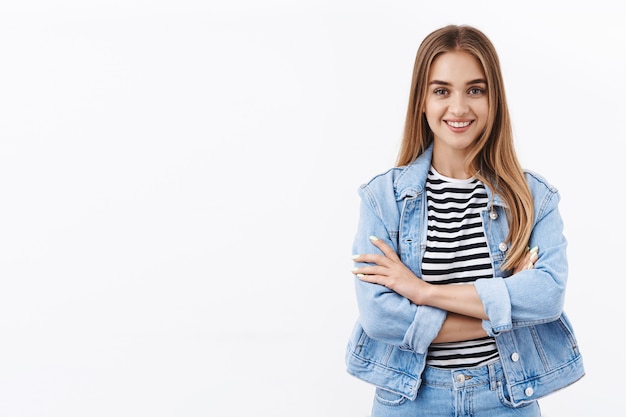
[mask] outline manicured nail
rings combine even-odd
[[[361,279],[362,278],[364,278],[364,274],[357,274],[356,276]]]
[[[533,262],[538,258],[538,256],[537,252],[531,252],[530,261]]]
[[[358,255],[352,255],[352,258],[353,260],[358,258],[360,255],[356,254]]]
[[[369,239],[373,241],[375,241],[379,240],[378,238],[374,236],[370,236]]]
[[[531,262],[530,262],[525,269],[528,269],[529,270],[534,268],[534,264]]]
[[[531,249],[530,250],[531,254],[532,253],[534,252],[534,253],[538,252],[538,248],[539,250],[538,246],[536,246]]]
[[[359,269],[355,267],[356,268],[354,268],[350,271],[353,273],[357,273],[355,272]]]

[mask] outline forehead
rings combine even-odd
[[[451,51],[443,53],[435,58],[431,65],[429,80],[445,81],[451,83],[465,83],[473,80],[482,79],[486,79],[481,63],[476,57],[465,51]]]

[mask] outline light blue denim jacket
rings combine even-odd
[[[585,373],[579,348],[570,323],[563,311],[568,269],[563,223],[558,208],[560,198],[557,190],[535,173],[525,172],[534,201],[534,221],[529,246],[539,246],[539,256],[534,268],[514,274],[500,269],[508,248],[505,242],[508,228],[503,201],[486,188],[491,202],[481,215],[495,273],[493,278],[478,280],[474,283],[489,319],[483,321],[483,327],[489,335],[495,337],[512,404],[518,406],[537,399],[569,385],[581,378]],[[358,378],[411,399],[416,399],[429,346],[438,333],[447,313],[437,308],[417,305],[383,286],[364,282],[356,278],[355,283],[359,316],[346,349],[347,371]],[[432,146],[407,167],[397,167],[375,177],[360,188],[361,206],[359,223],[353,246],[353,254],[375,253],[378,249],[368,239],[373,234],[393,247],[407,266],[418,276],[426,245],[427,219],[425,184],[432,157]]]

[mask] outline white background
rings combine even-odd
[[[393,165],[400,140],[415,52],[424,35],[447,23],[469,23],[485,31],[500,53],[520,158],[524,166],[540,172],[561,190],[571,269],[566,308],[574,324],[585,359],[587,377],[542,401],[547,417],[624,415],[623,302],[623,157],[625,102],[626,32],[618,2],[386,1],[280,1],[2,0],[0,8],[0,417],[198,416],[365,417],[370,411],[372,388],[344,372],[344,346],[357,314],[352,285],[350,250],[358,212],[357,186],[373,175]]]

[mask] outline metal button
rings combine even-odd
[[[498,216],[497,212],[492,210],[490,213],[490,217],[493,221],[494,220],[498,218]]]
[[[456,377],[457,382],[459,383],[463,383],[465,380],[465,376],[462,374],[458,374]]]
[[[511,355],[511,359],[513,362],[517,362],[519,359],[519,354],[516,352],[515,352]]]
[[[529,388],[526,388],[524,392],[525,392],[526,396],[528,396],[529,397],[533,395],[534,391],[531,387],[527,387]]]
[[[506,243],[504,242],[503,242],[499,244],[499,248],[502,252],[506,251],[508,247]]]

